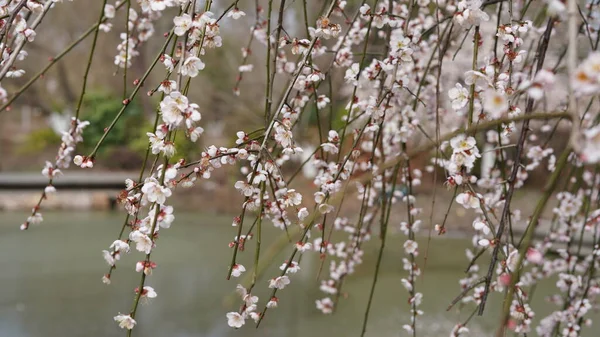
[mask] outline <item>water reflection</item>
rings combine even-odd
[[[129,254],[121,260],[109,287],[99,280],[107,268],[100,254],[114,239],[122,222],[122,214],[100,213],[61,213],[44,213],[45,223],[26,232],[17,230],[26,214],[5,213],[0,221],[0,336],[22,337],[29,336],[123,336],[124,332],[111,320],[116,313],[129,311],[139,276],[134,270],[135,261],[143,259],[140,253]],[[365,265],[346,281],[344,290],[349,292],[334,316],[324,316],[314,309],[314,300],[322,297],[315,278],[319,263],[315,256],[302,260],[302,272],[292,277],[292,285],[280,293],[280,307],[269,311],[259,330],[249,326],[237,331],[226,326],[225,312],[235,309],[235,304],[229,304],[223,299],[235,288],[236,280],[224,281],[231,253],[227,245],[235,234],[228,216],[200,216],[193,214],[178,214],[174,227],[163,232],[153,257],[159,266],[146,284],[156,289],[158,296],[151,305],[142,305],[138,314],[139,325],[134,336],[211,337],[240,336],[248,337],[343,336],[358,336],[374,268],[373,258],[378,248],[376,242],[366,245]],[[469,312],[445,312],[446,306],[458,292],[457,282],[465,265],[464,249],[469,243],[465,240],[433,239],[427,266],[416,287],[425,295],[422,307],[426,315],[420,319],[420,336],[447,336],[452,326],[468,316]],[[400,256],[401,242],[399,237],[390,239],[389,250],[384,260],[367,335],[372,336],[405,336],[401,326],[409,321],[407,296],[400,282],[402,267]],[[499,298],[494,297],[487,307],[487,316],[473,320],[471,336],[490,336],[498,316]],[[266,278],[259,283],[257,296],[267,299]],[[253,246],[249,245],[242,263],[251,267]],[[270,278],[285,256],[281,255],[267,273]],[[278,234],[278,230],[268,230],[264,242]],[[534,299],[539,304],[543,299],[543,286]],[[546,313],[538,312],[537,318]]]

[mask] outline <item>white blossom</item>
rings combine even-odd
[[[124,329],[131,330],[136,325],[136,321],[129,315],[120,314],[116,316],[115,315],[114,319],[119,325],[119,327]]]

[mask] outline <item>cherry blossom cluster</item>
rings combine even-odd
[[[105,260],[110,267],[109,272],[101,278],[105,284],[111,284],[111,276],[117,262],[123,253],[129,253],[133,245],[137,251],[145,253],[145,259],[135,264],[135,271],[141,273],[141,286],[135,289],[135,304],[129,314],[120,314],[113,318],[121,328],[132,330],[136,324],[135,315],[137,311],[137,304],[142,300],[147,300],[157,296],[153,288],[145,285],[146,279],[156,267],[156,263],[151,260],[151,254],[156,245],[160,229],[169,229],[175,218],[173,207],[167,204],[167,199],[172,196],[172,189],[178,185],[191,186],[198,175],[210,177],[210,160],[201,163],[188,174],[179,173],[188,166],[182,158],[171,165],[170,160],[175,154],[174,133],[182,129],[191,142],[196,142],[204,129],[197,124],[201,118],[198,105],[190,102],[186,95],[187,88],[182,92],[177,90],[186,77],[193,78],[205,67],[198,57],[204,49],[197,46],[197,42],[204,41],[203,47],[212,48],[220,46],[219,27],[209,11],[196,15],[196,10],[191,10],[187,1],[180,4],[184,14],[175,18],[173,33],[178,36],[184,36],[187,43],[182,45],[176,50],[174,55],[162,54],[160,58],[168,71],[167,78],[158,85],[156,90],[149,93],[160,92],[162,97],[158,111],[162,121],[153,132],[147,132],[150,153],[158,159],[162,157],[163,164],[153,165],[152,174],[142,180],[142,175],[139,181],[126,180],[126,188],[119,196],[119,201],[128,213],[120,235],[110,246],[108,250],[102,252]],[[143,13],[156,16],[152,11],[160,11],[166,8],[154,1],[142,7]],[[169,80],[171,73],[177,73],[177,80]],[[130,230],[127,238],[122,238],[126,227]],[[195,19],[193,28],[190,13]],[[223,158],[218,156],[215,150],[212,157]],[[94,156],[81,157],[83,161]],[[140,80],[133,82],[139,86]],[[175,6],[169,2],[165,5]],[[189,19],[187,24],[181,22]]]
[[[21,230],[27,230],[31,224],[40,224],[43,220],[42,214],[39,211],[42,203],[48,196],[56,192],[56,189],[53,184],[54,179],[62,175],[61,169],[65,169],[69,167],[72,160],[77,144],[83,141],[83,131],[90,123],[86,121],[81,121],[72,117],[69,130],[63,132],[61,138],[62,142],[59,148],[56,158],[54,162],[47,161],[41,172],[44,177],[48,178],[48,184],[45,188],[37,204],[32,210],[31,214],[21,226]]]
[[[559,293],[549,297],[548,301],[560,308],[542,319],[535,331],[541,336],[551,336],[557,331],[560,336],[577,336],[583,326],[589,326],[593,322],[586,316],[597,304],[597,300],[600,293],[600,283],[594,272],[600,265],[598,257],[600,255],[597,242],[587,254],[582,254],[583,237],[593,238],[593,242],[597,241],[597,230],[600,218],[600,209],[593,210],[589,205],[590,200],[598,200],[600,177],[597,172],[585,171],[582,177],[583,188],[576,194],[565,191],[557,194],[558,204],[553,210],[555,216],[550,232],[539,246],[539,250],[547,253],[553,251],[557,251],[558,257],[553,260],[539,259],[538,263],[539,267],[532,269],[530,274],[525,275],[524,282],[533,285],[541,279],[553,276],[557,276],[556,286]]]
[[[6,78],[16,78],[21,77],[25,74],[25,70],[21,69],[14,64],[18,61],[22,61],[26,59],[28,55],[27,51],[23,50],[25,44],[33,42],[37,34],[35,30],[47,13],[54,5],[58,1],[53,0],[41,1],[15,1],[5,0],[0,3],[0,12],[3,16],[0,34],[2,40],[0,43],[0,53],[1,57],[0,66],[0,80]]]
[[[133,220],[126,223],[130,230],[127,238],[122,238],[122,234],[110,245],[109,250],[102,250],[103,257],[110,267],[110,271],[101,278],[105,284],[111,284],[111,274],[117,262],[123,254],[129,253],[133,244],[136,251],[144,253],[145,259],[136,263],[135,271],[142,274],[142,290],[135,288],[136,302],[143,300],[147,301],[157,296],[156,291],[150,286],[145,285],[146,277],[150,276],[156,264],[150,259],[161,229],[169,229],[175,219],[173,207],[166,204],[167,200],[172,194],[171,188],[177,175],[182,162],[178,162],[172,165],[164,164],[157,166],[155,172],[141,183],[137,183],[131,180],[126,181],[127,188],[120,196],[120,201],[128,212],[128,219],[133,216]],[[114,319],[120,327],[130,330],[136,326],[135,309],[127,315],[119,313]]]
[[[472,236],[472,247],[465,251],[469,266],[457,289],[461,310],[475,310],[468,320],[455,323],[450,336],[466,335],[475,312],[483,314],[490,291],[504,295],[500,336],[508,329],[521,336],[535,331],[541,336],[578,336],[595,306],[600,287],[596,271],[599,266],[599,202],[600,120],[594,100],[600,90],[600,57],[598,51],[598,2],[590,2],[575,15],[564,16],[572,1],[547,0],[540,12],[523,1],[493,2],[477,0],[366,1],[356,4],[333,0],[298,24],[302,29],[293,30],[286,19],[287,3],[254,4],[256,17],[246,23],[245,7],[236,1],[216,15],[211,10],[212,2],[181,0],[142,0],[127,4],[126,20],[114,63],[126,71],[136,60],[140,45],[155,37],[153,25],[163,19],[171,27],[144,78],[134,80],[134,89],[115,118],[114,125],[158,63],[167,73],[147,93],[159,96],[155,126],[147,130],[150,170],[142,169],[138,180],[128,180],[118,199],[127,213],[120,235],[102,254],[110,269],[103,279],[106,284],[122,255],[136,250],[146,256],[132,268],[141,275],[131,312],[113,317],[120,327],[131,331],[136,325],[137,303],[156,297],[156,291],[145,283],[157,265],[151,258],[161,229],[168,229],[175,220],[173,207],[168,202],[177,187],[190,187],[212,177],[216,169],[236,176],[232,188],[240,193],[239,211],[232,221],[232,240],[222,245],[233,254],[225,277],[239,279],[235,288],[241,299],[238,309],[225,314],[227,325],[237,329],[251,322],[259,326],[269,310],[285,305],[285,293],[296,273],[305,272],[304,259],[320,259],[319,288],[325,295],[315,299],[316,310],[329,315],[341,304],[344,279],[363,266],[365,241],[374,241],[379,247],[363,331],[366,327],[386,242],[395,230],[402,233],[402,284],[407,291],[409,321],[402,325],[408,335],[421,334],[418,321],[424,296],[418,289],[421,227],[429,227],[441,236],[458,225],[445,222],[455,207],[465,214],[466,231]],[[264,95],[255,100],[263,114],[251,128],[229,133],[233,144],[210,144],[192,158],[180,158],[174,143],[176,133],[184,133],[190,142],[197,142],[205,130],[199,125],[205,108],[191,101],[190,89],[208,66],[205,54],[223,45],[227,35],[220,25],[250,26],[233,86],[235,95],[244,97],[246,75],[264,78]],[[262,236],[264,225],[273,225],[288,242],[286,257],[275,275],[260,275]],[[533,287],[556,279],[557,294],[548,298],[558,308],[534,327]],[[421,194],[434,197],[443,185],[453,194],[442,223],[425,220]],[[517,194],[528,192],[534,176],[546,177],[546,186],[532,213],[515,201]],[[60,162],[68,164],[85,123],[75,122],[64,150]],[[571,39],[564,51],[548,49],[566,26],[587,39]],[[15,17],[13,27],[16,42],[35,38],[26,20]],[[92,154],[72,158],[79,167],[93,168],[99,142]],[[586,40],[586,57],[573,65],[573,44]],[[125,2],[103,5],[102,17],[110,20]],[[59,160],[43,171],[51,180],[60,170]],[[4,63],[18,56],[2,44]],[[252,266],[239,261],[250,249],[255,259]],[[255,295],[261,285],[271,292],[262,299]],[[98,27],[109,34],[113,25],[102,20]],[[36,208],[26,224],[42,220]],[[19,4],[0,6],[9,15]],[[556,141],[565,132],[571,132],[568,142]],[[316,124],[306,129],[306,121],[315,116]],[[432,189],[422,187],[424,179],[431,179]],[[587,19],[577,31],[579,15]],[[544,211],[557,203],[549,218]],[[16,67],[7,77],[20,75]]]
[[[600,92],[600,53],[596,52],[589,55],[577,68],[571,79],[573,88],[577,94],[584,96],[594,95]],[[600,127],[594,117],[584,118],[583,126],[586,127],[582,130],[583,136],[583,144],[580,153],[580,157],[584,162],[593,164],[600,162]]]
[[[332,314],[341,292],[341,286],[344,278],[354,273],[356,269],[363,261],[364,251],[360,248],[364,242],[369,240],[371,236],[370,227],[371,219],[368,217],[364,219],[365,223],[351,224],[348,218],[336,218],[330,231],[340,231],[348,235],[348,239],[336,243],[325,241],[321,238],[315,238],[313,246],[315,251],[320,253],[322,257],[330,256],[329,275],[329,279],[321,281],[320,290],[328,296],[316,301],[316,306],[323,314]]]

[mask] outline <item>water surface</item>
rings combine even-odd
[[[134,336],[212,337],[239,336],[249,337],[342,336],[359,336],[379,245],[376,239],[365,246],[365,263],[346,281],[343,289],[348,295],[341,301],[335,316],[326,316],[315,310],[314,301],[324,296],[318,289],[316,278],[319,262],[316,255],[305,255],[301,264],[302,271],[291,277],[292,284],[278,293],[280,307],[269,312],[258,330],[247,324],[243,329],[233,330],[226,325],[225,312],[235,310],[239,302],[226,301],[239,280],[225,281],[231,250],[227,245],[236,234],[229,216],[185,214],[179,212],[171,229],[163,231],[153,255],[158,267],[145,284],[156,288],[158,297],[139,308]],[[110,245],[117,235],[123,220],[122,213],[87,213],[57,212],[44,214],[45,222],[25,232],[19,231],[19,225],[27,215],[20,213],[2,213],[0,220],[0,337],[79,336],[125,336],[112,319],[118,312],[129,313],[140,275],[134,272],[134,263],[144,257],[137,251],[126,256],[119,262],[110,286],[103,285],[100,278],[109,269],[99,253]],[[445,312],[448,303],[459,293],[457,283],[466,264],[464,250],[470,243],[465,239],[434,238],[431,243],[427,265],[417,284],[417,290],[426,294],[421,308],[426,315],[419,318],[419,336],[448,336],[453,325],[469,316],[470,310]],[[409,322],[407,295],[399,280],[405,276],[401,263],[402,235],[392,235],[387,246],[366,336],[405,336],[401,326]],[[490,300],[484,317],[475,317],[471,324],[472,336],[490,336],[497,322],[500,298],[496,296]],[[277,274],[277,268],[290,254],[289,246],[257,284],[257,292],[263,305],[268,293],[267,280]],[[242,255],[242,263],[251,269],[254,247],[252,243]],[[552,289],[552,283],[540,289],[534,300],[534,309],[542,302],[544,293]],[[276,229],[265,229],[263,242],[267,243],[282,233]],[[553,310],[551,305],[541,305],[546,310]],[[537,317],[543,316],[546,312],[537,312]]]

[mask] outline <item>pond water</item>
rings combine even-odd
[[[139,324],[133,336],[213,337],[238,336],[250,337],[339,336],[359,336],[373,273],[378,244],[375,239],[365,246],[365,263],[343,284],[347,297],[342,299],[335,315],[325,316],[315,309],[314,301],[322,296],[316,276],[319,265],[317,254],[305,255],[301,263],[302,272],[292,276],[292,284],[278,293],[279,307],[268,312],[259,330],[248,324],[238,331],[228,328],[224,313],[237,309],[238,298],[231,302],[232,292],[239,280],[225,281],[231,250],[226,244],[236,235],[229,216],[186,214],[178,213],[172,228],[163,232],[152,257],[159,265],[146,284],[155,288],[159,296],[150,303],[139,306],[137,318]],[[133,297],[133,289],[138,286],[140,274],[134,272],[134,263],[144,257],[137,251],[127,255],[120,261],[109,286],[102,284],[101,277],[108,269],[100,254],[115,239],[124,218],[121,213],[96,213],[46,212],[44,223],[25,232],[19,231],[19,225],[25,217],[25,213],[2,213],[0,217],[0,337],[77,336],[125,336],[112,319],[118,312],[129,312]],[[457,283],[466,264],[464,250],[470,243],[466,239],[432,238],[429,257],[422,276],[417,283],[417,289],[425,294],[422,307],[426,314],[419,318],[419,336],[448,336],[453,325],[467,318],[472,309],[446,312],[446,307],[459,292]],[[401,261],[402,235],[392,235],[387,246],[366,336],[407,336],[401,327],[409,321],[407,295],[400,282],[404,274]],[[491,336],[496,326],[501,298],[493,295],[486,308],[486,315],[472,319],[470,336]],[[291,252],[288,246],[258,283],[256,291],[263,305],[268,292],[267,280],[277,274],[277,268]],[[539,308],[545,294],[554,286],[550,283],[537,290],[533,308]],[[243,264],[250,270],[254,247],[250,245],[242,257]],[[268,242],[282,232],[275,229],[265,230],[263,242]],[[544,309],[552,310],[554,306],[541,304]],[[544,316],[547,312],[537,312],[537,317]]]

